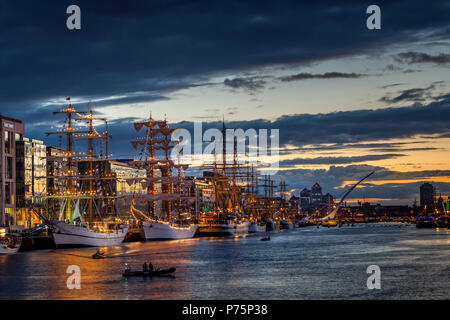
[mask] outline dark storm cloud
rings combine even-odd
[[[388,142],[366,143],[345,143],[323,144],[318,144],[310,146],[305,147],[287,148],[280,148],[280,154],[289,154],[295,151],[302,151],[306,152],[317,151],[328,151],[346,149],[365,149],[373,151],[380,151],[389,150],[388,152],[413,151],[420,148],[404,148],[402,147],[407,146],[424,143],[429,143],[429,141],[423,140],[418,141],[404,142]]]
[[[291,151],[302,150],[311,150],[368,149],[392,149],[388,152],[401,153],[413,148],[407,146],[422,141],[416,141],[412,143],[376,142],[380,140],[399,139],[417,137],[429,138],[427,137],[442,138],[447,137],[450,133],[450,96],[444,95],[440,101],[436,101],[425,106],[414,105],[407,107],[390,108],[371,110],[342,111],[323,114],[304,114],[284,115],[272,121],[263,119],[225,122],[228,129],[279,129],[281,147],[288,145],[295,146]],[[136,118],[127,118],[110,121],[110,129],[114,137],[111,150],[118,154],[125,154],[133,152],[129,142],[134,136],[132,121]],[[43,107],[39,109],[32,109],[23,115],[26,120],[41,125],[38,127],[26,126],[27,136],[39,139],[44,139],[43,132],[48,131],[48,126],[56,121],[50,113],[56,108]],[[190,121],[176,122],[171,126],[189,130],[193,136],[194,123]],[[203,132],[210,128],[222,128],[222,121],[215,121],[211,122],[202,122]],[[212,110],[205,115],[208,119],[217,117]],[[281,149],[281,153],[290,151]],[[228,109],[232,112],[237,109]]]
[[[392,87],[403,85],[405,84],[403,83],[393,83],[395,84],[384,85],[386,86],[382,86],[379,88],[386,89]]]
[[[431,63],[439,65],[445,65],[450,63],[450,54],[441,53],[437,55],[431,55],[426,53],[412,52],[403,52],[405,53],[400,53],[395,56],[396,60],[401,62],[410,64],[427,63]]]
[[[257,77],[253,77],[249,78],[240,78],[228,79],[228,78],[224,80],[224,85],[233,89],[243,89],[251,92],[256,91],[257,91],[264,88],[266,83],[266,81],[261,79]]]
[[[295,81],[311,79],[325,79],[346,78],[359,78],[364,76],[366,75],[354,73],[331,72],[330,72],[327,72],[322,74],[302,73],[292,75],[280,77],[280,80],[284,82],[288,82]]]
[[[261,126],[280,129],[280,143],[285,144],[290,144],[297,146],[326,143],[353,143],[400,138],[410,138],[422,134],[444,134],[450,131],[448,124],[450,120],[450,99],[434,102],[426,106],[420,106],[414,105],[409,107],[391,108],[372,110],[343,111],[324,114],[303,114],[283,116],[272,122],[253,121],[255,127]]]
[[[446,28],[450,24],[444,2],[398,1],[379,1],[383,14],[383,29],[372,33],[365,26],[367,4],[359,1],[323,1],[319,3],[305,3],[297,1],[177,1],[173,0],[155,1],[94,1],[80,0],[75,3],[81,7],[82,30],[69,32],[66,27],[66,9],[73,1],[1,1],[0,6],[0,70],[4,76],[0,78],[0,112],[19,118],[24,111],[38,106],[49,99],[70,96],[91,99],[95,97],[132,96],[138,92],[149,92],[160,95],[208,81],[210,76],[263,66],[301,64],[350,55],[378,52],[390,44],[401,44],[420,39],[421,30],[433,30],[435,36],[426,34],[430,41],[448,36]],[[422,13],[419,20],[416,12]]]
[[[344,157],[346,156],[338,157],[327,157],[305,158],[299,158],[281,161],[280,164],[281,167],[289,167],[297,165],[310,165],[315,164],[319,165],[338,164],[344,164],[357,163],[380,160],[396,158],[401,157],[406,155],[403,154],[376,154],[372,155],[352,156]]]
[[[403,90],[398,92],[398,94],[393,97],[389,95],[384,96],[378,100],[387,103],[410,102],[422,102],[428,99],[433,98],[432,93],[437,87],[437,85],[442,83],[442,81],[432,83],[430,86],[423,88],[415,88]]]

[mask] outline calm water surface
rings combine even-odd
[[[92,248],[26,252],[10,256],[0,256],[0,299],[450,299],[450,229],[416,229],[412,224],[369,224],[338,228],[318,228],[310,227],[271,234],[271,241],[260,241],[262,234],[236,238],[204,238],[179,241],[131,243],[105,249],[109,258],[102,260],[95,260],[90,257],[97,250]],[[121,272],[125,263],[136,269],[141,269],[143,262],[151,260],[156,267],[177,267],[176,277],[150,278],[123,278]],[[381,267],[381,290],[368,290],[366,284],[368,275],[365,269],[373,263]],[[66,284],[67,277],[66,270],[69,265],[79,265],[81,269],[81,290],[68,290]]]

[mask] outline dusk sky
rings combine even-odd
[[[280,170],[274,180],[284,179],[294,193],[317,182],[323,186],[324,191],[340,197],[349,184],[374,170],[375,174],[350,196],[354,201],[364,198],[373,203],[411,205],[415,198],[419,199],[419,185],[425,181],[434,183],[442,195],[450,196],[450,1],[323,1],[319,4],[307,4],[296,1],[152,1],[0,1],[0,111],[2,115],[20,119],[25,122],[26,137],[44,140],[48,145],[57,143],[44,135],[59,119],[51,113],[64,105],[69,95],[76,109],[86,110],[89,100],[96,112],[111,121],[112,151],[116,157],[133,158],[136,152],[129,143],[136,135],[132,122],[150,116],[168,119],[175,127],[192,128],[192,121],[203,121],[205,127],[220,127],[223,116],[229,128],[265,128],[280,129]],[[381,30],[369,30],[366,26],[366,7],[376,3],[381,9]],[[66,8],[74,3],[81,8],[81,30],[68,30]]]

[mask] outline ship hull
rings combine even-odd
[[[0,255],[7,255],[14,254],[18,252],[20,248],[20,246],[15,247],[11,248],[12,247],[5,246],[1,245],[3,246],[0,246]]]
[[[198,225],[190,225],[188,228],[184,227],[179,227],[173,226],[169,224],[156,222],[144,222],[143,224],[144,238],[147,240],[165,240],[188,239],[194,237],[198,228]]]
[[[419,228],[436,228],[436,223],[435,219],[431,218],[420,218],[416,220],[416,227]]]
[[[287,221],[283,221],[285,220],[281,221],[280,222],[280,230],[286,230],[293,229],[293,224]]]
[[[332,227],[336,227],[338,226],[338,222],[336,221],[325,221],[321,223],[322,227],[328,227],[328,228]]]
[[[275,224],[273,220],[268,220],[266,223],[266,231],[276,231],[279,227],[277,229],[277,224]]]
[[[199,235],[204,236],[230,236],[243,234],[247,234],[249,226],[248,222],[241,223],[205,223],[199,225]]]
[[[249,224],[248,231],[250,233],[254,233],[265,232],[266,230],[266,225],[260,225],[254,222],[253,222]]]
[[[91,231],[84,227],[75,225],[69,225],[62,222],[56,222],[54,225],[55,229],[53,233],[53,237],[56,247],[56,248],[79,247],[108,247],[121,245],[128,231],[128,227],[122,228],[109,233],[103,233]]]

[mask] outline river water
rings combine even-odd
[[[0,256],[0,299],[327,299],[450,299],[450,229],[416,229],[414,225],[394,223],[348,225],[341,228],[322,228],[308,227],[271,234],[271,241],[260,241],[262,235],[221,238],[200,238],[178,241],[128,243],[118,247],[106,248],[108,259],[96,260],[91,258],[95,248],[37,251],[20,253],[10,256]],[[148,278],[123,278],[121,274],[124,264],[128,263],[134,269],[141,269],[144,261],[152,261],[153,265],[161,268],[175,266],[177,270],[174,277]],[[381,272],[381,289],[368,290],[367,285],[367,269],[368,265],[379,265]],[[81,270],[81,289],[68,290],[66,282],[69,276],[66,272],[69,265],[78,265]]]

